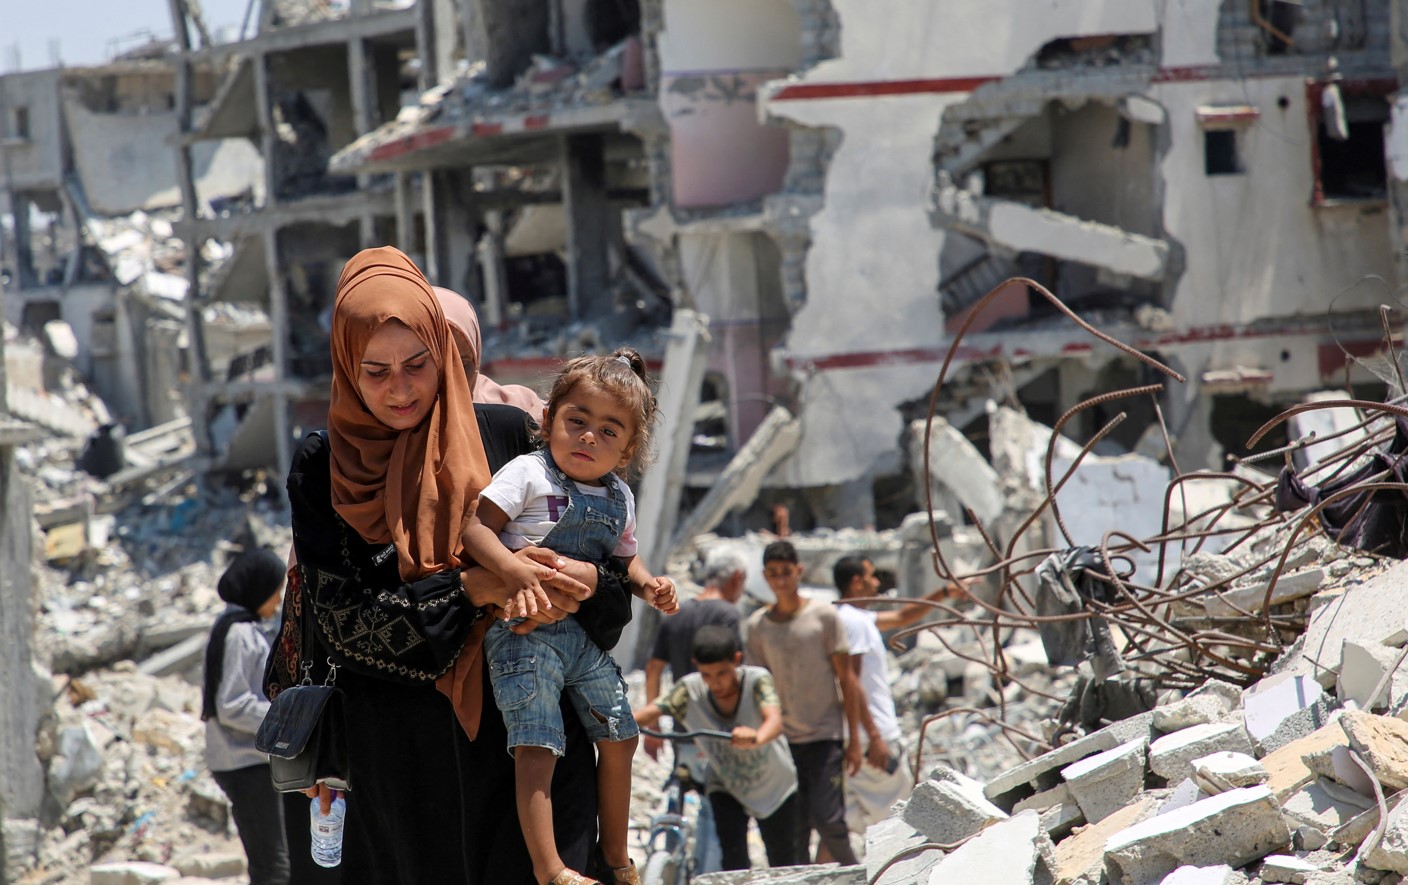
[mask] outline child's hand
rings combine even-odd
[[[744,726],[737,726],[731,731],[732,738],[731,742],[734,747],[743,748],[752,748],[758,746],[757,731],[755,728]]]
[[[679,606],[673,581],[667,577],[654,577],[643,585],[647,603],[662,613],[668,615],[678,612]]]
[[[535,563],[520,561],[521,567],[515,569],[513,574],[504,576],[505,582],[509,597],[504,609],[505,619],[524,618],[534,615],[541,611],[551,610],[553,606],[541,582],[550,579],[556,572],[552,569]]]

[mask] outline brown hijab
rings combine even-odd
[[[407,256],[392,246],[364,250],[348,261],[339,279],[332,323],[331,344],[334,371],[328,422],[333,504],[336,511],[369,543],[395,543],[401,576],[410,580],[460,565],[461,529],[468,506],[491,477],[473,414],[471,391],[448,322],[426,278]],[[360,361],[372,335],[393,318],[406,326],[425,343],[441,375],[437,398],[427,418],[413,430],[399,431],[386,427],[364,406],[357,384]]]

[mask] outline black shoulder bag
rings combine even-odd
[[[335,685],[337,666],[329,657],[330,670],[322,685],[312,682],[312,655],[316,647],[311,615],[306,597],[301,608],[302,646],[302,681],[282,690],[275,697],[256,734],[255,745],[258,751],[270,754],[271,780],[274,789],[281,792],[303,791],[323,781],[335,789],[350,790],[342,693]]]

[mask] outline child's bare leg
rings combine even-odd
[[[631,792],[632,759],[639,739],[634,736],[625,741],[598,741],[598,787],[600,840],[604,861],[612,868],[627,867],[630,862],[627,849]]]
[[[533,865],[535,878],[542,885],[548,882],[565,867],[556,848],[552,816],[551,784],[556,758],[550,749],[536,746],[518,746],[515,750],[516,801],[519,820]]]

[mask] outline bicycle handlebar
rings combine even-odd
[[[704,737],[731,740],[733,735],[729,732],[703,729],[699,730],[678,732],[663,732],[643,727],[639,729],[641,734],[666,740],[685,740],[697,737]]]

